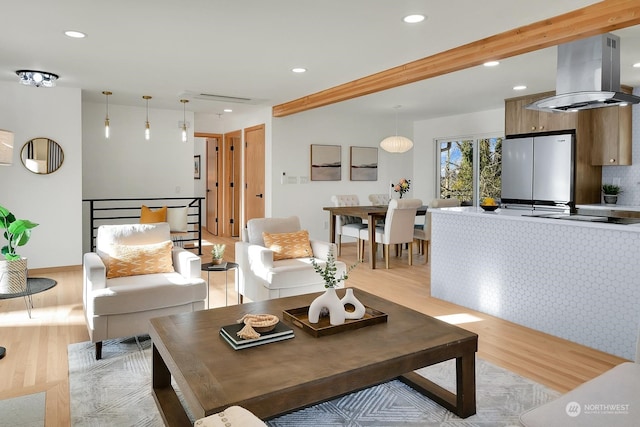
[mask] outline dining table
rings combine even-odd
[[[333,206],[323,207],[323,210],[328,211],[330,216],[329,227],[329,236],[331,244],[335,242],[336,216],[342,215],[358,217],[368,221],[369,245],[369,264],[372,269],[376,269],[376,249],[375,234],[376,223],[385,219],[389,205],[358,205],[356,206]],[[429,206],[423,205],[417,209],[416,216],[425,215]]]

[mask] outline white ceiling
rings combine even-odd
[[[35,69],[60,74],[59,86],[81,88],[83,101],[104,103],[103,89],[114,92],[109,102],[113,104],[144,106],[142,95],[151,95],[150,108],[183,109],[179,101],[187,91],[253,99],[249,104],[192,100],[187,106],[188,111],[221,113],[223,108],[232,108],[235,115],[260,106],[276,105],[495,34],[595,3],[587,0],[458,0],[454,1],[394,0],[187,0],[117,0],[101,3],[84,0],[3,2],[2,13],[5,18],[0,28],[0,81],[17,81],[16,69]],[[426,118],[501,107],[504,98],[555,89],[556,49],[551,48],[503,61],[497,68],[477,67],[345,102],[336,107],[352,113],[395,114],[394,105],[403,105],[399,113],[408,118]],[[640,86],[640,70],[630,65],[640,61],[640,30],[633,28],[619,31],[622,51],[621,80],[623,84]],[[400,19],[411,12],[429,16],[422,24],[407,25]],[[71,39],[62,34],[66,30],[77,30],[87,34],[86,39]],[[527,84],[528,90],[517,93],[511,89],[515,84]],[[308,68],[308,73],[294,74],[289,70],[297,66]],[[25,87],[24,91],[50,89]]]

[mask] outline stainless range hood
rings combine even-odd
[[[635,104],[640,103],[640,97],[628,94],[622,92],[620,86],[620,38],[612,34],[604,34],[576,41],[558,46],[558,52],[556,86],[556,96],[542,99],[526,106],[529,109],[561,112],[620,105]]]

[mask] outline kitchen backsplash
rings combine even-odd
[[[618,198],[618,205],[629,205],[640,206],[640,103],[632,106],[632,166],[603,166],[602,179],[602,183],[612,183],[619,178],[622,191]],[[635,87],[633,93],[640,96],[640,87]]]

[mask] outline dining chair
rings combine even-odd
[[[359,236],[362,229],[367,229],[368,225],[363,222],[362,218],[351,216],[340,215],[336,217],[336,223],[335,227],[336,233],[336,240],[338,251],[338,256],[341,256],[341,236],[351,237],[356,239],[358,252],[360,248]],[[360,205],[358,195],[333,195],[331,198],[332,203],[337,207],[346,206],[356,206]]]
[[[426,212],[424,216],[424,224],[419,227],[414,227],[414,239],[418,241],[419,245],[419,253],[425,255],[425,263],[429,263],[429,251],[431,231],[431,213]],[[461,201],[456,198],[443,199],[439,198],[431,201],[428,206],[430,209],[461,206]]]
[[[375,229],[375,239],[376,245],[381,242],[384,246],[385,267],[389,269],[389,249],[390,245],[395,245],[397,257],[402,255],[402,244],[409,244],[408,257],[408,262],[411,266],[413,262],[412,246],[414,229],[413,227],[417,210],[422,204],[421,199],[392,199],[389,203],[389,207],[386,214],[384,226],[377,226]],[[369,239],[368,229],[362,229],[360,232],[360,260],[363,261],[364,255],[364,241]]]
[[[369,194],[368,198],[372,205],[376,206],[387,205],[389,204],[391,197],[387,194]]]

